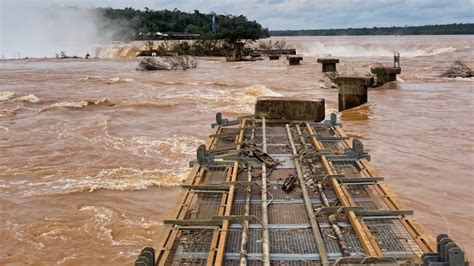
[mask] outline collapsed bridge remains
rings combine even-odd
[[[156,250],[145,247],[135,265],[310,265],[387,263],[392,264],[456,265],[464,265],[464,254],[445,234],[438,238],[438,247],[413,216],[413,211],[405,207],[394,193],[384,184],[384,180],[369,163],[370,157],[359,140],[350,138],[342,130],[335,114],[331,114],[329,120],[324,121],[324,99],[308,100],[272,98],[257,98],[256,114],[230,121],[218,114],[212,132],[206,144],[199,147],[189,182],[183,186],[187,191],[174,220],[164,220],[170,227],[161,249]]]

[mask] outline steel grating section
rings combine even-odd
[[[298,187],[294,188],[291,192],[287,192],[282,190],[282,185],[280,184],[271,184],[268,188],[268,193],[270,194],[270,198],[277,202],[280,200],[294,201],[298,200],[302,201],[302,193],[300,188]],[[317,193],[313,191],[309,191],[308,190],[310,199],[315,203],[320,203],[320,201],[319,197]]]
[[[290,148],[288,145],[282,144],[268,144],[267,147],[267,153],[272,154],[290,154],[291,152]],[[260,145],[258,145],[256,146],[260,148],[262,147],[261,143]]]
[[[270,229],[270,240],[271,238],[270,251],[272,253],[277,253],[300,254],[314,254],[318,252],[314,238],[312,234],[311,229]]]
[[[207,259],[207,255],[210,249],[211,241],[215,230],[210,229],[206,230],[186,229],[180,229],[178,235],[171,250],[172,257],[171,255],[167,263],[169,265],[201,265],[206,263]]]
[[[216,137],[216,138],[212,146],[211,145],[211,149],[217,149],[228,146],[233,143],[235,143],[238,136],[239,135],[231,135],[233,136],[228,136]]]
[[[361,172],[362,170],[357,163],[357,161],[353,160],[331,160],[330,158],[329,162],[331,166],[332,166],[336,173],[336,174],[343,175],[347,177],[360,177],[362,176]]]
[[[347,180],[344,185],[344,179],[374,176],[364,161],[359,161],[347,153],[348,144],[344,133],[325,123],[311,124],[314,135],[307,129],[305,123],[301,123],[298,132],[296,124],[290,124],[290,132],[298,155],[294,156],[286,130],[285,124],[270,123],[266,128],[267,154],[280,163],[274,168],[267,168],[266,190],[270,257],[270,265],[320,265],[324,252],[318,254],[316,236],[312,229],[303,198],[302,192],[298,182],[292,190],[286,193],[281,186],[290,175],[297,175],[294,160],[298,160],[309,199],[316,217],[317,225],[322,237],[322,242],[327,251],[326,258],[333,262],[343,256],[340,247],[345,245],[351,256],[362,257],[369,253],[363,248],[370,244],[379,247],[384,256],[397,258],[402,261],[420,257],[423,252],[416,242],[399,219],[369,216],[354,209],[341,209],[337,207],[360,207],[366,210],[394,210],[395,203],[388,206],[393,199],[381,188],[376,185],[381,179],[371,183],[367,180]],[[178,219],[203,221],[215,219],[219,216],[233,215],[228,223],[226,217],[219,231],[205,229],[190,231],[181,231],[172,243],[172,248],[165,265],[206,265],[208,256],[214,258],[212,264],[218,264],[222,258],[223,265],[239,265],[243,228],[247,228],[244,220],[249,220],[247,247],[247,265],[263,265],[262,242],[262,186],[262,163],[253,158],[246,157],[239,162],[241,169],[237,173],[236,179],[231,179],[232,166],[206,166],[207,170],[196,176],[194,185],[219,185],[233,187],[224,193],[207,191],[201,193],[190,190],[189,195],[196,194],[182,205],[185,214]],[[239,128],[224,128],[215,138],[213,149],[237,150]],[[258,120],[246,125],[244,132],[245,141],[253,141],[258,149],[263,150],[261,125]],[[250,164],[252,168],[252,184],[248,183],[248,173],[246,167]],[[243,218],[246,202],[249,203],[249,218]],[[250,199],[246,201],[246,191],[249,184],[251,188]],[[211,249],[212,233],[219,236]],[[189,246],[201,237],[195,248]],[[315,148],[322,144],[322,151]],[[366,230],[358,222],[367,225]],[[222,183],[235,180],[240,182]],[[213,189],[203,186],[203,190]],[[333,175],[340,175],[337,180]],[[373,239],[372,243],[368,243],[369,239]],[[367,234],[368,238],[360,235]],[[320,195],[320,189],[324,195]]]
[[[250,216],[254,216],[258,218],[261,217],[261,205],[258,201],[257,203],[253,202],[250,204],[249,213]],[[234,215],[244,215],[244,211],[245,205],[244,203],[234,203],[233,206],[231,214]],[[259,222],[259,221],[255,219],[249,219],[249,223],[254,224],[260,223]]]
[[[358,255],[363,255],[364,251],[351,226],[347,227],[342,227],[342,233],[344,242],[346,243],[350,253],[351,253],[351,256]],[[339,254],[340,257],[342,254],[337,237],[336,237],[331,227],[325,227],[320,229],[328,252],[335,254]]]
[[[333,127],[321,125],[317,126],[311,126],[312,129],[316,136],[327,137],[334,137],[339,136]]]
[[[384,255],[399,258],[408,258],[421,256],[423,253],[419,247],[406,229],[398,219],[372,219],[364,218],[364,221],[380,247]]]
[[[261,242],[262,234],[262,230],[258,228],[250,228],[248,234],[247,253],[262,253],[262,247]],[[227,253],[239,253],[241,239],[242,229],[238,228],[229,229],[227,241],[225,251]]]
[[[225,166],[215,166],[211,167],[208,167],[204,174],[202,184],[221,184],[221,183],[226,181],[226,178],[229,167]]]
[[[293,160],[293,156],[290,154],[269,154],[271,157],[278,161],[277,169],[294,169],[295,167]]]
[[[327,173],[322,164],[320,157],[316,157],[318,158],[304,158],[301,160],[303,173],[307,177],[311,176],[316,177],[323,177],[328,174]]]
[[[197,220],[210,220],[214,216],[218,215],[218,213],[221,203],[223,195],[222,193],[209,193],[194,193],[193,201],[191,202],[184,219]]]
[[[271,260],[271,265],[278,266],[317,266],[322,265],[317,261],[305,260],[293,261],[287,260],[283,261],[275,260]],[[247,262],[247,266],[261,266],[264,264],[260,261],[256,260],[250,260]],[[232,266],[240,266],[240,264],[238,260],[233,260],[230,259],[226,260],[225,265]]]
[[[331,152],[337,154],[342,154],[346,151],[345,150],[349,148],[345,143],[344,141],[338,140],[320,140],[320,142],[322,145],[323,149]]]
[[[346,188],[356,205],[362,207],[366,209],[389,209],[389,207],[384,200],[385,195],[382,195],[376,190],[374,185],[349,185],[351,186],[346,186]]]
[[[315,206],[316,213],[318,213],[317,218],[318,223],[329,224],[329,219],[328,214],[319,212],[320,208],[319,206]],[[339,223],[345,224],[349,224],[349,222],[346,216],[346,214],[342,213],[336,215],[336,221],[339,225]]]
[[[304,204],[271,204],[268,206],[269,222],[271,224],[303,224],[308,223],[308,216],[305,210]]]
[[[280,134],[270,134],[267,132],[266,136],[266,140],[268,145],[277,144],[284,144],[288,143],[288,141],[286,133]],[[262,135],[260,134],[255,134],[255,139],[262,139]]]
[[[271,181],[276,181],[276,180],[280,181],[285,180],[288,176],[292,175],[296,175],[296,170],[293,168],[289,168],[285,169],[279,168],[281,169],[276,169],[272,171],[270,175],[266,177]]]

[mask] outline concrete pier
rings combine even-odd
[[[373,78],[369,77],[342,76],[341,76],[340,76],[335,79],[335,82],[338,86],[338,105],[339,111],[342,111],[359,106],[367,102],[368,98],[368,88],[373,82]]]
[[[303,60],[303,56],[299,55],[291,55],[287,56],[287,58],[288,62],[289,60],[289,65],[299,65],[301,60]]]
[[[401,73],[401,68],[397,67],[387,67],[379,66],[377,67],[372,67],[371,69],[371,73],[375,75],[375,86],[381,86],[386,83],[394,81],[396,81],[396,76]]]
[[[242,42],[235,42],[233,45],[233,46],[230,57],[228,55],[227,60],[227,61],[232,62],[241,61],[242,59],[242,50],[244,46],[244,43]]]
[[[325,99],[314,99],[298,98],[276,97],[258,97],[255,106],[255,115],[268,118],[269,119],[294,120],[307,120],[321,122],[325,117]]]
[[[339,63],[339,59],[335,58],[321,58],[317,59],[317,62],[322,64],[322,72],[336,72],[336,64]]]
[[[269,60],[279,60],[280,59],[280,55],[268,55]]]

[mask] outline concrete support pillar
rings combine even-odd
[[[315,99],[287,97],[271,97],[263,96],[257,98],[255,108],[255,116],[264,117],[271,120],[277,119],[278,120],[309,120],[319,122],[325,119],[325,99]]]
[[[381,86],[386,83],[394,81],[396,81],[396,76],[401,73],[401,68],[391,67],[372,67],[371,69],[371,73],[375,75],[375,86]]]
[[[373,82],[373,78],[369,77],[338,76],[335,80],[335,82],[338,86],[338,101],[339,111],[342,111],[362,105],[368,101],[368,88]]]
[[[227,61],[241,61],[242,59],[242,50],[244,46],[244,43],[242,42],[235,42],[233,45],[232,53],[231,58],[227,58]]]
[[[339,59],[335,58],[321,58],[317,59],[317,62],[322,64],[322,72],[336,72],[336,64],[339,63]]]
[[[303,56],[299,55],[291,55],[287,56],[287,58],[288,62],[289,60],[289,65],[299,65],[301,60],[303,60]]]
[[[270,55],[268,56],[269,60],[279,60],[280,59],[280,55]]]

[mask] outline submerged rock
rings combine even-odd
[[[469,78],[474,76],[474,74],[472,70],[466,65],[463,62],[459,61],[455,61],[450,67],[450,68],[443,73],[442,72],[441,77],[454,78],[458,77],[465,78]]]
[[[193,57],[185,56],[170,56],[172,57],[152,58],[146,58],[142,59],[136,69],[142,71],[166,70],[179,70],[177,69],[186,70],[192,68],[197,68],[197,61]]]
[[[136,70],[143,71],[166,70],[170,70],[170,67],[167,65],[156,61],[151,58],[145,58],[141,60],[136,69]]]

